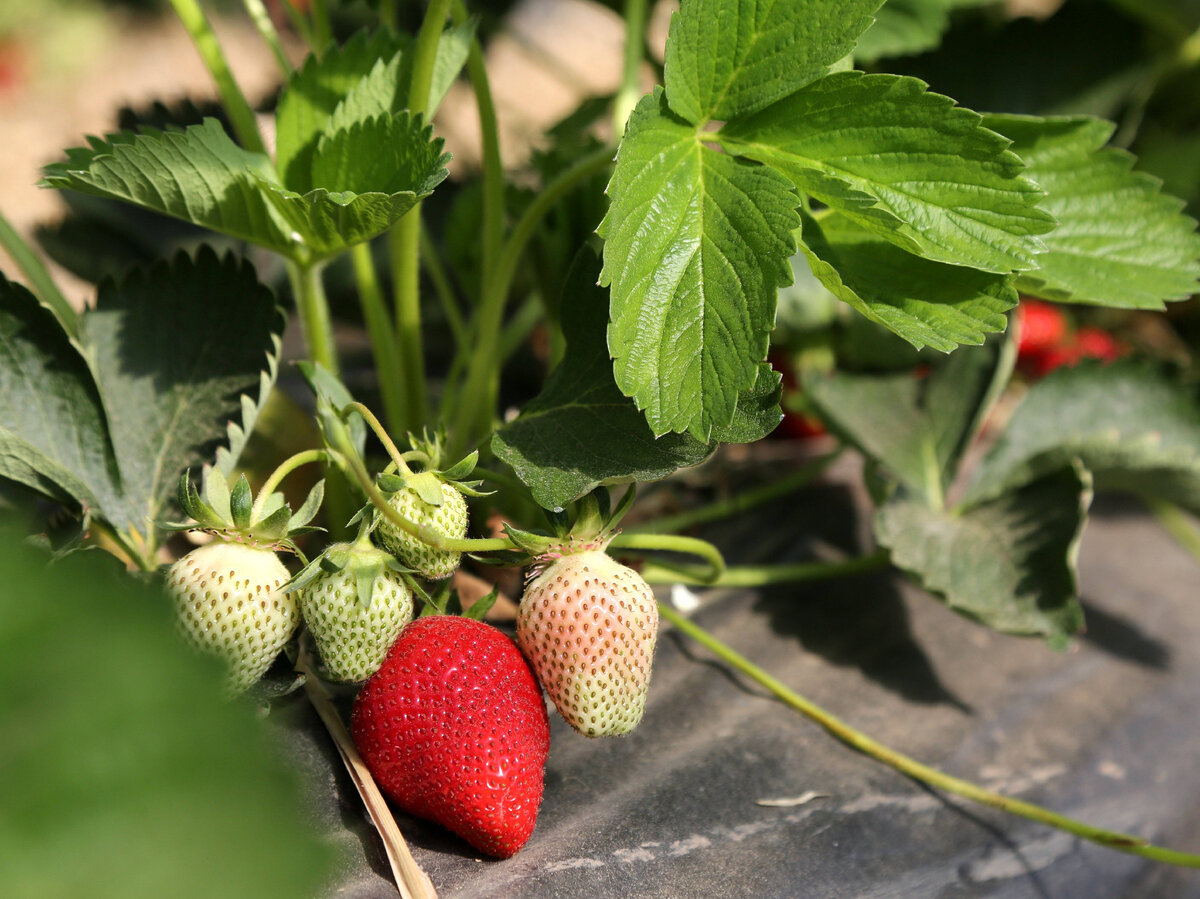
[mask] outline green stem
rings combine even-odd
[[[351,257],[361,305],[369,337],[385,414],[390,427],[400,429],[405,426],[405,403],[403,387],[405,377],[394,330],[379,282],[369,243],[365,242],[351,247]]]
[[[624,528],[626,533],[670,533],[686,530],[694,526],[738,515],[797,490],[807,485],[843,453],[845,447],[840,447],[832,452],[767,485],[740,492],[728,498],[702,507]]]
[[[1200,562],[1200,529],[1192,518],[1176,505],[1150,496],[1142,496],[1142,501],[1177,542],[1196,559]]]
[[[239,142],[249,151],[261,153],[266,152],[253,112],[232,73],[210,23],[197,0],[170,0],[175,11],[191,38],[205,65],[216,83],[221,100]]]
[[[545,216],[562,197],[588,178],[605,169],[613,159],[612,147],[601,147],[578,160],[553,180],[540,192],[521,217],[504,246],[494,272],[487,283],[477,315],[476,339],[462,392],[464,400],[458,407],[453,436],[460,447],[478,439],[478,434],[487,432],[494,412],[498,381],[498,348],[504,309],[515,271],[528,242]]]
[[[303,465],[316,462],[330,462],[330,454],[327,450],[318,448],[301,451],[284,460],[268,477],[258,492],[251,509],[250,518],[251,524],[258,522],[261,516],[262,510],[267,500],[286,476]]]
[[[481,46],[477,39],[472,39],[466,66],[476,101],[480,125],[482,172],[482,263],[480,296],[485,292],[495,266],[504,234],[505,201],[505,183],[503,166],[500,153],[498,120],[490,86],[490,82]],[[468,19],[468,12],[463,0],[453,0],[451,14],[455,24],[460,25]]]
[[[354,411],[360,414],[384,446],[389,456],[399,469],[406,474],[411,474],[411,470],[407,464],[404,457],[386,430],[371,410],[363,404],[358,402],[353,402],[346,405],[340,412],[344,416],[349,411]]]
[[[451,330],[457,349],[461,351],[468,341],[465,323],[457,302],[453,286],[442,264],[427,227],[422,223],[420,238],[420,255],[424,269],[434,286],[436,294]]]
[[[1184,867],[1200,867],[1200,856],[1155,846],[1136,836],[1097,828],[1030,803],[986,790],[969,781],[949,775],[913,759],[877,742],[805,698],[665,604],[659,603],[660,614],[680,631],[707,648],[722,660],[763,686],[785,703],[819,725],[832,735],[853,748],[921,782],[978,803],[1054,827],[1109,848]]]
[[[336,376],[340,372],[330,314],[322,279],[322,263],[312,263],[304,265],[288,261],[287,268],[309,355],[312,361],[321,365]]]
[[[730,567],[714,580],[706,579],[707,567],[661,561],[648,563],[642,570],[642,575],[649,583],[681,583],[690,585],[720,587],[753,587],[831,579],[873,572],[886,567],[890,560],[889,554],[883,549],[870,554],[842,561],[825,563],[816,562],[775,565]]]
[[[315,41],[312,29],[304,15],[296,9],[291,0],[282,0],[281,4],[290,22],[297,32],[303,39],[311,51],[316,51]]]
[[[504,363],[523,345],[530,333],[543,319],[543,303],[534,295],[530,295],[517,309],[504,326],[500,339],[498,350],[500,364]]]
[[[394,30],[397,28],[398,21],[396,4],[396,0],[379,0],[378,6],[378,10],[380,22],[384,27]]]
[[[322,55],[332,42],[332,26],[326,0],[312,0],[310,5],[312,26],[313,48],[318,56]]]
[[[640,82],[640,71],[644,53],[646,16],[646,0],[626,0],[624,16],[626,29],[624,63],[622,81],[614,100],[613,109],[613,138],[619,140],[624,131],[627,120],[635,106],[641,93]]]
[[[20,236],[4,215],[0,212],[0,244],[9,255],[28,280],[38,298],[54,315],[70,338],[77,339],[79,335],[77,313],[64,297],[39,257]]]
[[[262,0],[243,0],[243,5],[259,33],[272,52],[281,71],[285,78],[291,75],[293,68],[284,51],[280,37],[264,5]]]
[[[643,550],[660,550],[687,553],[701,557],[708,562],[707,569],[701,568],[700,572],[706,572],[701,579],[703,583],[710,584],[720,579],[726,569],[725,561],[718,549],[710,543],[697,538],[663,534],[632,534],[620,533],[608,544],[612,548]]]
[[[152,572],[156,570],[157,565],[152,557],[152,553],[148,556],[147,552],[140,548],[127,536],[119,532],[107,522],[102,520],[93,518],[89,522],[89,528],[104,535],[123,550],[142,572]]]

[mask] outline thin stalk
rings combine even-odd
[[[404,373],[395,333],[379,282],[369,243],[364,242],[351,247],[351,256],[360,302],[372,349],[384,410],[389,426],[396,429],[402,428],[405,422]]]
[[[157,565],[153,558],[153,554],[145,552],[127,535],[120,533],[107,522],[99,519],[90,519],[88,528],[102,534],[118,546],[141,571],[152,572],[156,570]]]
[[[283,49],[280,37],[264,5],[262,0],[243,0],[243,5],[259,33],[272,52],[281,71],[285,78],[292,74],[293,68]]]
[[[445,315],[455,341],[456,348],[460,350],[467,345],[466,325],[458,305],[453,286],[442,264],[428,229],[423,221],[420,236],[420,256],[424,269],[434,286],[436,295]]]
[[[322,263],[313,263],[302,266],[297,263],[288,261],[287,268],[309,355],[312,361],[318,363],[335,375],[340,372],[329,309],[322,279]]]
[[[1200,562],[1200,529],[1192,518],[1176,505],[1150,496],[1142,496],[1142,500],[1151,512],[1178,543],[1195,558]]]
[[[281,0],[281,4],[290,22],[297,32],[303,39],[311,51],[316,51],[315,41],[312,29],[307,19],[293,4],[292,0]]]
[[[624,15],[626,31],[625,40],[625,51],[622,81],[614,100],[612,118],[614,140],[619,140],[624,131],[628,117],[636,105],[640,92],[640,71],[644,53],[646,16],[646,0],[626,0]]]
[[[969,781],[949,775],[879,743],[797,693],[666,604],[659,603],[660,614],[680,631],[713,652],[720,659],[759,683],[786,704],[819,725],[842,742],[916,780],[975,802],[1054,827],[1109,848],[1184,867],[1200,867],[1200,856],[1155,846],[1136,836],[1097,828],[1030,803],[986,790]]]
[[[553,180],[540,192],[521,217],[504,246],[493,274],[487,283],[477,315],[476,339],[462,392],[465,401],[458,407],[453,436],[460,446],[488,430],[494,410],[498,381],[498,346],[504,309],[515,271],[528,242],[544,217],[562,197],[588,178],[603,170],[612,161],[613,151],[611,147],[601,147],[578,160]]]
[[[769,484],[742,492],[723,500],[677,514],[638,524],[625,528],[625,533],[672,533],[686,530],[697,525],[739,515],[806,486],[843,453],[845,447],[840,447],[830,453],[812,461],[793,472]]]
[[[398,21],[396,4],[396,0],[379,0],[378,5],[378,12],[381,25],[393,30],[397,28]]]
[[[698,569],[703,573],[701,583],[710,584],[720,579],[726,570],[726,566],[723,557],[717,548],[706,541],[691,537],[662,534],[631,534],[621,533],[612,539],[608,546],[615,548],[642,550],[658,550],[680,552],[698,556],[708,561],[707,569],[703,568]]]
[[[71,339],[78,338],[78,315],[63,295],[39,257],[21,237],[6,218],[0,212],[0,244],[25,276],[37,297],[54,315]]]
[[[253,111],[235,79],[209,21],[197,0],[170,0],[175,11],[191,38],[201,58],[215,82],[223,105],[239,141],[245,149],[260,153],[266,152]]]
[[[389,240],[393,269],[396,336],[404,369],[405,409],[404,430],[419,432],[429,418],[421,321],[420,296],[420,245],[422,208],[419,202],[392,229]],[[424,115],[428,109],[429,97],[438,45],[449,9],[450,0],[431,0],[418,34],[413,54],[413,67],[407,106],[413,115]]]
[[[691,585],[714,587],[758,587],[786,583],[796,583],[831,579],[874,572],[886,567],[891,559],[884,549],[869,554],[837,562],[817,562],[776,565],[729,567],[714,580],[706,579],[708,569],[704,566],[662,561],[653,561],[646,564],[641,572],[644,579],[651,583],[681,583]]]
[[[329,452],[323,449],[311,449],[299,452],[284,460],[268,477],[260,489],[251,508],[250,519],[252,524],[257,522],[261,517],[263,508],[267,500],[286,476],[296,469],[306,464],[317,462],[327,462],[331,459]]]
[[[482,279],[480,289],[481,297],[489,282],[498,257],[504,234],[505,205],[504,201],[505,181],[502,161],[500,153],[498,120],[490,86],[490,82],[481,46],[477,39],[473,39],[470,45],[466,67],[476,101],[480,124],[482,171]],[[451,12],[454,23],[459,26],[469,18],[464,0],[453,0]]]
[[[318,56],[323,54],[333,39],[331,21],[326,0],[311,0],[310,9],[314,50]]]
[[[301,636],[301,647],[295,668],[303,675],[306,694],[325,726],[372,820],[381,836],[397,888],[404,899],[436,899],[437,894],[429,878],[414,859],[388,805],[354,743],[325,684],[314,673],[306,633]]]
[[[402,454],[386,430],[371,410],[363,404],[358,402],[353,402],[346,405],[341,411],[344,416],[347,411],[354,411],[360,414],[384,446],[389,456],[397,467],[406,474],[411,474],[411,470],[406,463],[405,455]]]
[[[504,326],[500,339],[498,351],[501,364],[507,361],[522,345],[530,333],[543,318],[543,305],[536,295],[530,295],[519,307]]]

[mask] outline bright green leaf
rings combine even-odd
[[[890,550],[892,563],[914,576],[926,588],[940,595],[951,609],[996,629],[1014,634],[1043,636],[1058,649],[1083,627],[1083,612],[1078,600],[1076,569],[1077,548],[1091,496],[1086,473],[1067,466],[996,500],[956,513],[932,509],[921,501],[899,496],[879,508],[873,525],[879,543]]]
[[[1097,489],[1124,489],[1160,497],[1200,513],[1200,399],[1190,390],[1156,369],[1133,361],[1108,364],[1082,363],[1076,368],[1060,369],[1031,387],[972,480],[967,498],[975,503],[1032,481],[1076,458],[1094,475]]]
[[[119,489],[119,478],[96,388],[89,368],[52,313],[26,289],[0,276],[0,474],[67,505],[94,509],[111,504]]]
[[[1161,183],[1154,177],[1131,170],[1135,158],[1122,150],[1104,147],[1114,127],[1108,122],[1084,117],[1041,118],[993,115],[985,118],[986,125],[1014,140],[1013,148],[1029,165],[1028,173],[1048,193],[1043,205],[1061,224],[1044,239],[1048,251],[1037,258],[1038,268],[1022,276],[1018,284],[1021,291],[1057,301],[1091,303],[1128,308],[1160,309],[1164,300],[1186,299],[1197,290],[1200,273],[1200,239],[1194,219],[1182,214],[1183,202],[1160,192]]]
[[[90,139],[90,147],[67,150],[67,161],[46,166],[43,186],[74,190],[100,197],[120,200],[193,223],[286,254],[295,251],[304,238],[285,229],[266,201],[261,185],[273,182],[273,171],[268,157],[239,148],[216,119],[206,119],[204,123],[181,131],[161,132],[148,130],[135,135],[126,131],[103,140]]]
[[[888,328],[919,349],[926,345],[948,353],[960,344],[979,345],[987,333],[1003,331],[1007,325],[1006,311],[1014,307],[1018,298],[1009,276],[925,260],[887,242],[843,214],[833,213],[819,222],[805,215],[801,245],[814,275],[830,292],[872,320]]]
[[[358,32],[342,47],[332,47],[321,56],[311,55],[302,67],[293,74],[281,94],[276,112],[276,163],[283,184],[296,191],[305,192],[313,188],[310,179],[312,155],[335,110],[358,85],[379,66],[384,67],[391,60],[396,60],[412,42],[408,37],[381,29],[373,32]],[[381,110],[375,110],[370,117],[377,115]],[[353,124],[349,118],[343,125]]]
[[[641,101],[630,120],[609,186],[610,210],[598,230],[605,239],[602,284],[611,286],[609,341],[617,383],[643,409],[655,434],[688,431],[702,442],[733,420],[739,394],[754,387],[773,326],[777,288],[792,279],[788,260],[796,248],[792,231],[798,226],[797,199],[787,180],[767,167],[755,165],[705,147],[696,129],[669,112],[661,89]]]
[[[827,73],[828,68],[853,50],[855,39],[866,30],[882,0],[685,0],[680,11],[673,17],[666,47],[665,72],[666,92],[673,112],[694,123],[729,119],[755,112]]]
[[[985,128],[980,115],[954,105],[951,99],[927,91],[925,83],[913,78],[845,72],[823,78],[748,119],[731,122],[720,133],[725,149],[769,164],[788,176],[801,191],[838,210],[885,239],[932,260],[1001,273],[1035,268],[1043,244],[1036,236],[1052,229],[1054,217],[1036,205],[1044,193],[1022,173],[1022,159],[1007,149],[1009,140]]]
[[[830,375],[810,375],[803,386],[824,422],[882,467],[934,510],[944,508],[946,492],[957,476],[959,462],[1011,372],[1013,351],[1008,341],[992,341],[982,347],[959,349],[923,378],[912,372],[882,375],[857,374],[843,371]]]
[[[86,896],[90,899],[200,899],[218,894],[229,899],[318,895],[327,885],[333,855],[309,826],[298,780],[285,766],[250,705],[224,700],[218,662],[192,653],[174,633],[169,606],[162,594],[130,579],[106,552],[91,549],[47,568],[47,558],[21,545],[20,535],[5,531],[0,542],[0,746],[0,862],[6,899]]]
[[[253,266],[230,255],[221,260],[205,247],[194,260],[181,253],[171,264],[161,263],[146,272],[135,272],[120,283],[106,282],[99,290],[96,306],[81,317],[81,338],[100,393],[120,471],[121,494],[100,506],[99,513],[120,530],[132,529],[146,534],[149,521],[158,519],[174,499],[180,472],[202,460],[226,434],[227,423],[241,411],[240,394],[257,388],[270,356],[276,353],[284,322],[270,290],[258,281]]]

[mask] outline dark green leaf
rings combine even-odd
[[[631,117],[608,191],[613,204],[598,231],[605,239],[601,283],[612,287],[609,338],[617,383],[644,411],[654,434],[687,431],[702,442],[733,420],[739,394],[754,387],[773,325],[777,288],[792,279],[788,260],[795,248],[793,233],[798,224],[797,199],[786,178],[766,168],[706,148],[697,129],[670,113],[661,90],[643,99]]]
[[[814,274],[832,293],[870,319],[893,331],[919,349],[927,345],[947,353],[960,344],[979,345],[987,333],[1003,331],[1008,322],[1004,313],[1017,304],[1017,294],[1010,277],[922,259],[878,237],[843,214],[835,213],[818,222],[805,215],[801,245]]]
[[[226,434],[227,423],[241,411],[240,393],[258,388],[260,377],[276,347],[284,323],[271,292],[257,280],[253,266],[230,255],[221,260],[204,247],[194,260],[181,253],[171,264],[162,263],[145,273],[135,273],[119,284],[101,284],[95,309],[81,317],[81,334],[105,410],[121,476],[121,495],[101,508],[103,516],[120,530],[145,531],[148,521],[159,518],[174,495],[178,473],[206,456]]]
[[[1057,301],[1091,303],[1128,308],[1161,309],[1164,300],[1181,300],[1195,293],[1200,272],[1200,239],[1194,220],[1182,214],[1183,201],[1160,193],[1161,182],[1152,176],[1132,171],[1133,157],[1125,151],[1104,147],[1114,127],[1105,121],[1082,117],[1044,119],[1013,116],[987,116],[986,125],[1014,140],[1013,148],[1029,165],[1028,173],[1048,194],[1042,205],[1059,220],[1059,227],[1044,238],[1048,251],[1037,258],[1038,268],[1025,274],[1017,284],[1022,291]]]
[[[231,515],[234,525],[239,528],[248,528],[252,520],[250,515],[253,504],[254,496],[247,479],[244,473],[237,481],[230,493],[230,505]]]
[[[696,124],[714,119],[725,120],[757,111],[814,80],[853,50],[855,39],[867,29],[882,0],[685,0],[679,13],[673,17],[666,48],[665,75],[667,96],[675,113]]]
[[[407,192],[416,200],[429,194],[447,175],[441,150],[444,141],[431,139],[431,128],[424,125],[420,117],[411,117],[406,111],[363,121],[324,136],[318,145],[313,161],[312,187],[334,192],[346,192],[364,195],[374,192],[392,195]]]
[[[753,387],[739,395],[733,421],[727,426],[714,428],[711,437],[713,443],[750,443],[758,441],[772,432],[782,420],[780,405],[782,393],[782,376],[767,363],[760,363],[758,376]]]
[[[92,509],[111,505],[119,490],[119,477],[96,387],[87,365],[52,313],[41,305],[29,291],[0,275],[0,476],[12,479],[65,504]]]
[[[1083,613],[1078,601],[1075,559],[1091,495],[1085,471],[1067,467],[992,501],[956,513],[937,510],[916,499],[896,497],[876,511],[875,532],[880,544],[890,549],[892,562],[916,577],[928,589],[940,595],[950,608],[996,629],[1015,634],[1044,636],[1055,648],[1064,648],[1070,636],[1083,628]]]
[[[1128,361],[1105,366],[1086,362],[1073,369],[1060,369],[1031,387],[1004,431],[978,469],[969,488],[968,499],[977,502],[1044,476],[1076,458],[1094,475],[1097,489],[1128,489],[1167,499],[1200,514],[1200,404],[1195,393],[1150,366]]]
[[[129,579],[109,555],[95,550],[76,555],[47,570],[46,558],[21,546],[16,534],[6,533],[0,543],[0,775],[0,864],[7,899],[86,896],[90,899],[198,899],[218,893],[230,899],[317,895],[327,884],[333,858],[306,822],[310,813],[299,799],[300,785],[280,759],[249,706],[222,699],[220,666],[214,660],[193,655],[175,635],[165,597]]]
[[[805,389],[823,420],[834,430],[891,473],[896,479],[933,509],[944,509],[946,492],[957,475],[959,461],[1011,371],[1013,351],[1009,342],[993,341],[981,347],[958,350],[923,378],[914,373],[871,375],[840,372],[833,375],[812,375],[805,380]]]
[[[954,8],[985,5],[992,0],[888,0],[875,14],[875,22],[861,37],[854,52],[855,62],[868,63],[886,57],[914,55],[937,47],[950,24],[950,13]]]
[[[819,80],[748,119],[732,122],[720,131],[725,148],[775,167],[792,179],[798,189],[835,208],[884,239],[936,261],[1000,273],[1033,269],[1043,244],[1036,236],[1054,227],[1054,217],[1036,205],[1044,193],[1022,173],[1025,164],[1007,148],[1010,141],[983,126],[982,116],[954,105],[951,99],[927,91],[925,83],[913,78],[845,71]]]

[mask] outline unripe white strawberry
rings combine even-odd
[[[189,643],[199,650],[223,657],[228,663],[227,691],[233,695],[241,693],[262,676],[301,622],[296,599],[280,589],[289,577],[289,572],[272,549],[217,540],[193,550],[172,565],[167,576],[167,587],[176,604],[179,628]]]
[[[550,562],[527,586],[518,611],[517,639],[542,685],[566,721],[579,732],[591,737],[629,733],[642,719],[649,683],[659,615],[651,589],[637,572],[612,560],[603,550],[585,547],[582,551],[570,552]]]
[[[413,486],[405,486],[390,495],[388,501],[390,506],[401,515],[414,523],[428,528],[444,537],[465,538],[468,526],[468,509],[465,499],[457,488],[439,480],[433,480],[433,475],[416,475],[429,479],[435,491],[440,489],[441,503],[436,505],[426,501]],[[400,528],[384,516],[380,516],[375,532],[376,542],[400,559],[403,563],[427,579],[437,580],[447,578],[459,567],[461,552],[436,549]],[[427,492],[431,489],[430,484],[423,484],[423,489]]]
[[[378,670],[392,644],[413,616],[413,593],[399,574],[389,568],[390,556],[365,542],[357,545],[335,544],[326,551],[325,559],[340,563],[317,568],[318,573],[297,588],[301,610],[330,676],[339,681],[364,681]]]

